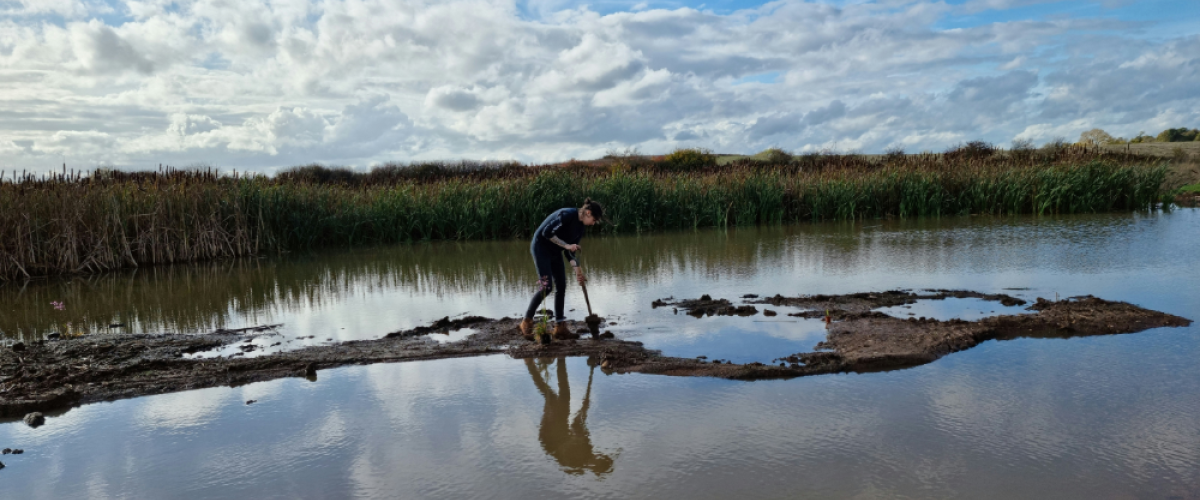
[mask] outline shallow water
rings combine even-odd
[[[0,447],[25,448],[25,455],[1,457],[0,484],[16,498],[515,498],[941,497],[972,498],[1200,498],[1200,328],[1196,326],[1107,337],[994,341],[913,369],[752,383],[639,375],[607,376],[581,359],[526,361],[499,356],[322,370],[317,380],[291,379],[83,406],[52,417],[37,430],[16,422],[0,424]],[[584,240],[592,307],[615,324],[606,329],[674,355],[760,361],[809,349],[823,337],[820,322],[786,317],[787,307],[774,316],[694,318],[649,305],[657,297],[695,298],[705,293],[739,302],[742,294],[828,294],[895,289],[954,288],[1006,293],[1027,299],[1091,294],[1198,319],[1200,211],[1043,218],[977,218],[811,225]],[[101,324],[124,323],[123,330],[194,332],[282,323],[274,342],[311,343],[369,338],[467,312],[492,317],[520,315],[533,285],[532,266],[524,242],[426,244],[142,270],[100,277],[0,287],[0,330],[11,336],[38,336],[71,321],[74,328],[98,331]],[[899,313],[971,315],[1005,310],[998,303],[928,302]],[[575,320],[587,315],[576,289],[567,298]],[[66,312],[48,306],[64,300]]]
[[[960,319],[968,321],[973,321],[992,316],[1030,314],[1034,312],[1028,309],[1028,305],[1024,306],[1005,306],[997,301],[990,301],[977,298],[951,298],[937,300],[925,299],[917,300],[915,304],[881,308],[877,310],[888,315],[904,319],[911,317],[922,317],[945,321],[952,319]]]

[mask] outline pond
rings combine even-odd
[[[315,380],[298,378],[92,404],[51,415],[37,430],[17,422],[0,423],[0,448],[24,448],[24,454],[0,456],[0,483],[15,498],[463,498],[711,498],[746,497],[1195,498],[1200,492],[1200,329],[1195,324],[1127,335],[993,341],[909,370],[752,382],[642,375],[606,375],[582,358],[519,360],[503,355],[322,370]],[[673,355],[760,361],[810,349],[825,336],[821,321],[786,316],[787,307],[774,316],[696,318],[650,305],[656,298],[713,296],[741,303],[743,295],[835,294],[885,290],[964,289],[1034,299],[1092,294],[1194,319],[1200,299],[1200,210],[1184,209],[1167,212],[1035,218],[955,218],[784,226],[584,239],[583,258],[593,310],[609,319],[612,333]],[[89,277],[0,286],[0,330],[8,339],[35,339],[53,332],[202,332],[272,324],[277,335],[254,340],[276,349],[370,338],[464,314],[517,317],[524,310],[535,281],[526,241],[418,244],[153,268]],[[973,319],[1025,311],[978,299],[944,299],[881,310],[893,316]],[[582,320],[586,310],[577,287],[568,292],[569,317]],[[428,342],[454,342],[471,332],[460,331]]]

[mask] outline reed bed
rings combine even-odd
[[[578,205],[586,195],[604,202],[615,225],[598,229],[610,233],[816,221],[978,214],[1056,214],[1145,209],[1162,199],[1167,166],[1146,157],[1067,147],[1048,155],[894,155],[875,160],[853,155],[813,155],[775,163],[747,161],[682,169],[645,157],[533,167],[504,164],[465,164],[415,173],[390,165],[382,172],[329,175],[325,167],[305,167],[277,177],[219,175],[212,171],[177,170],[131,173],[104,171],[37,177],[19,175],[0,180],[0,281],[68,273],[87,273],[142,265],[203,260],[330,246],[347,246],[420,240],[524,238],[554,209]]]

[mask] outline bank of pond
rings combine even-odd
[[[108,170],[37,177],[12,173],[0,183],[0,281],[61,274],[96,272],[152,264],[184,262],[316,248],[429,240],[502,239],[527,237],[546,215],[557,208],[578,205],[586,196],[603,202],[612,224],[593,229],[600,232],[629,233],[659,230],[777,224],[810,221],[879,219],[963,215],[1067,214],[1147,209],[1164,200],[1168,165],[1153,157],[1080,148],[1065,148],[1037,154],[942,154],[866,157],[851,155],[811,155],[778,162],[747,159],[722,165],[702,162],[691,165],[654,157],[621,158],[533,167],[506,163],[454,164],[384,168],[358,175],[321,167],[300,168],[273,177],[220,174],[214,171],[163,169],[157,172],[120,172]]]

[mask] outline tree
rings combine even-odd
[[[1078,142],[1080,144],[1090,146],[1098,146],[1116,141],[1111,135],[1099,128],[1095,128],[1082,133]]]
[[[1182,127],[1180,128],[1175,128],[1167,129],[1160,133],[1156,138],[1157,142],[1190,142],[1195,140],[1198,133],[1198,130],[1192,130]]]

